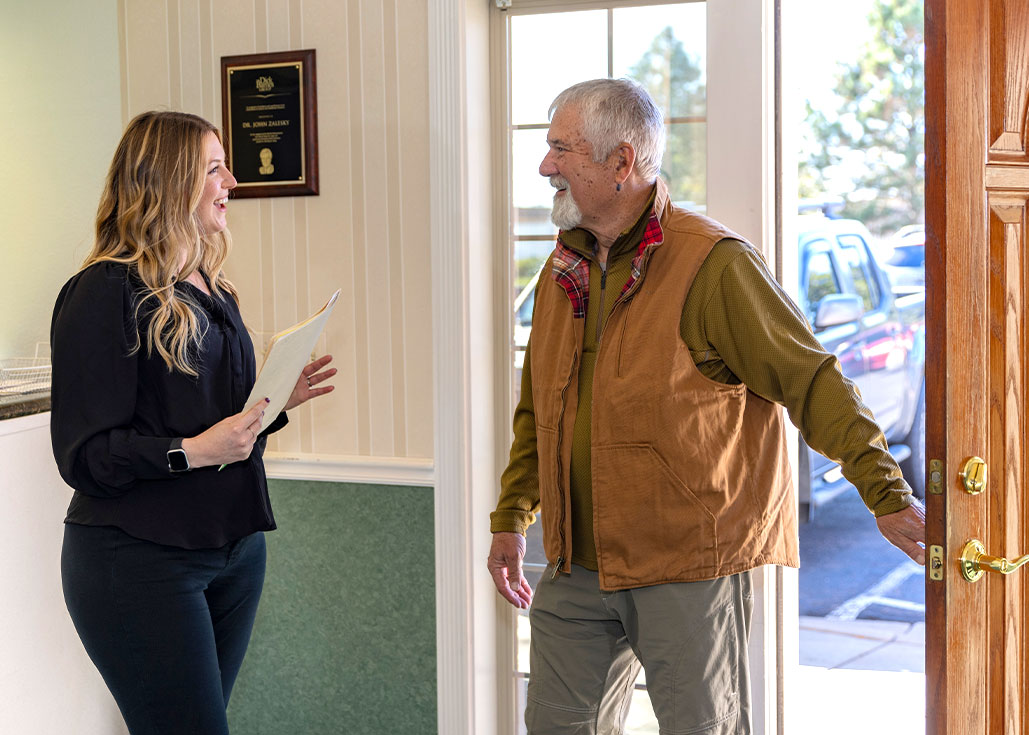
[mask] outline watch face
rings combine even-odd
[[[168,464],[171,471],[179,472],[189,470],[189,466],[188,459],[184,450],[180,448],[167,451]]]

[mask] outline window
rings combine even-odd
[[[556,229],[549,220],[554,190],[537,171],[547,150],[548,108],[559,92],[577,82],[597,77],[634,78],[646,87],[665,114],[667,141],[661,174],[675,203],[704,213],[707,205],[707,55],[706,42],[707,10],[705,2],[642,4],[627,8],[622,0],[598,8],[594,2],[588,10],[575,10],[573,2],[520,9],[517,2],[503,15],[508,97],[503,106],[507,135],[508,192],[506,239],[512,261],[511,307],[512,311],[512,400],[516,403],[525,346],[530,333],[534,289],[540,270],[553,248]],[[658,729],[641,676],[629,715],[626,733],[656,735]],[[521,720],[528,670],[529,619],[523,612],[518,619],[519,644],[516,677],[519,690],[518,732],[524,732]],[[545,564],[539,522],[529,529],[525,573],[534,590]]]

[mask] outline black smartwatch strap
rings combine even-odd
[[[179,437],[172,440],[167,453],[168,468],[170,472],[184,472],[191,469],[189,462],[188,457],[182,447],[183,438]]]

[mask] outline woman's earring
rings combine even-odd
[[[616,192],[620,192],[622,187],[621,183],[617,183],[616,186]]]

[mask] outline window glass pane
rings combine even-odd
[[[515,257],[514,290],[515,324],[527,327],[531,326],[531,320],[535,288],[539,271],[554,248],[554,243],[551,239],[544,241],[523,241],[516,243]]]
[[[511,18],[511,63],[512,125],[547,123],[549,106],[560,91],[579,81],[607,76],[607,10],[592,10],[572,12],[516,16]]]
[[[627,76],[640,82],[654,98],[670,124],[666,126],[667,143],[661,174],[668,184],[672,201],[696,211],[706,211],[706,5],[702,3],[685,3],[680,5],[621,8],[613,10],[613,69],[615,77]]]
[[[702,213],[706,211],[706,123],[702,122],[692,123],[677,123],[666,127],[667,142],[661,170],[661,175],[668,185],[672,201],[686,208]]]
[[[513,311],[514,380],[513,385],[515,403],[520,399],[521,373],[524,363],[525,349],[529,339],[534,304],[535,288],[541,269],[554,247],[554,240],[517,241],[515,244],[513,298]],[[542,562],[542,547],[540,542],[539,546]]]
[[[613,10],[613,74],[615,78],[628,77],[635,79],[645,86],[667,117],[706,116],[706,4],[701,2],[619,9]]]
[[[556,236],[557,230],[549,219],[555,190],[547,179],[539,174],[539,167],[548,150],[545,129],[513,130],[511,136],[511,168],[513,219],[512,223],[515,237],[531,235],[547,235]]]

